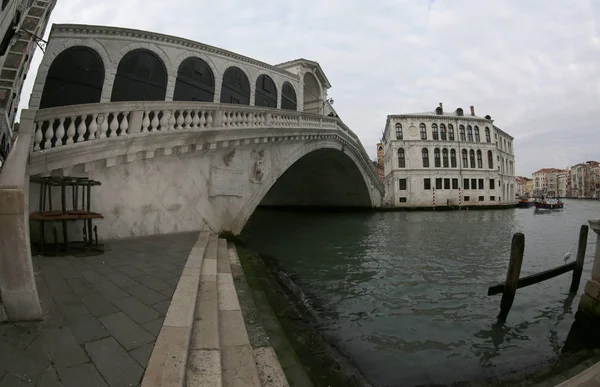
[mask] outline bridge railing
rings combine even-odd
[[[33,153],[71,144],[147,133],[171,131],[197,131],[223,129],[272,128],[283,128],[336,129],[346,134],[350,142],[356,144],[355,148],[374,181],[378,181],[377,175],[364,148],[357,135],[337,118],[322,116],[300,112],[239,105],[220,104],[200,102],[164,101],[151,101],[147,102],[117,102],[77,105],[45,109],[36,111],[34,120]]]

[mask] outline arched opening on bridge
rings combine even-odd
[[[112,102],[125,101],[164,101],[166,94],[166,89],[168,80],[166,67],[161,59],[154,53],[149,50],[143,49],[136,49],[126,54],[119,63],[113,87],[111,99]]]
[[[184,60],[179,67],[174,92],[173,101],[191,101],[214,102],[215,86],[215,81],[213,73],[208,64],[202,59],[195,57],[191,57]]]
[[[309,113],[315,114],[319,114],[323,107],[322,96],[322,92],[321,88],[317,79],[313,73],[307,72],[304,76],[304,112]]]
[[[221,103],[250,105],[250,98],[251,90],[248,78],[242,70],[234,66],[227,68],[223,76],[223,79],[220,100]]]
[[[265,207],[306,207],[329,208],[371,208],[371,197],[363,176],[354,161],[342,151],[335,149],[318,149],[304,156],[287,169],[271,188],[262,200],[259,205]]]
[[[268,75],[262,74],[257,78],[255,92],[255,106],[262,106],[272,108],[277,108],[277,90],[276,86],[274,82]]]
[[[103,61],[99,54],[91,48],[82,46],[75,46],[62,51],[54,60],[49,69],[44,86],[40,103],[40,109],[62,106],[100,102],[105,73]]]
[[[297,111],[297,98],[296,93],[294,88],[290,83],[286,81],[282,87],[282,92],[281,109]]]

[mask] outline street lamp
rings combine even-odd
[[[20,28],[16,29],[15,27],[15,31],[10,43],[11,46],[15,44],[21,37],[21,34],[24,33],[33,39],[43,53],[45,53],[45,49],[48,43],[47,41],[46,41],[42,38],[30,32]]]
[[[333,98],[328,98],[327,100],[323,101],[322,112],[323,115],[324,113],[325,106],[328,102],[331,105],[333,105],[334,101]]]

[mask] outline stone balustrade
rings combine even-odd
[[[35,111],[33,145],[33,156],[39,153],[58,151],[56,148],[75,146],[80,143],[120,137],[132,137],[154,133],[177,132],[185,133],[204,131],[248,129],[273,129],[273,131],[291,129],[312,131],[322,129],[333,130],[340,134],[343,143],[352,147],[369,174],[374,185],[383,192],[383,187],[365,150],[356,134],[337,118],[327,117],[299,112],[260,108],[242,105],[232,105],[198,102],[175,102],[153,101],[151,102],[116,102],[66,106]]]

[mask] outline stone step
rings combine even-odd
[[[222,382],[224,387],[260,387],[261,383],[259,377],[253,349],[250,343],[232,276],[226,240],[219,238],[217,256],[217,283],[219,318],[219,337],[221,348]]]
[[[260,382],[262,387],[290,387],[286,377],[278,357],[272,346],[253,347],[254,357]],[[234,276],[239,272],[238,276],[242,278],[245,282],[245,278],[236,248],[232,245],[228,250],[229,261]],[[248,287],[246,291],[250,291]],[[242,290],[244,287],[242,284]]]
[[[207,247],[210,237],[208,232],[201,232],[195,245],[191,251],[173,296],[162,327],[149,360],[141,385],[143,387],[156,387],[160,386],[179,387],[184,386],[193,325],[200,281],[201,271],[205,254],[207,253]]]
[[[192,331],[191,342],[186,374],[186,387],[222,387],[221,362],[221,349],[219,337],[219,318],[217,276],[217,252],[218,244],[216,235],[210,235],[202,267],[198,295],[195,310],[195,316]]]

